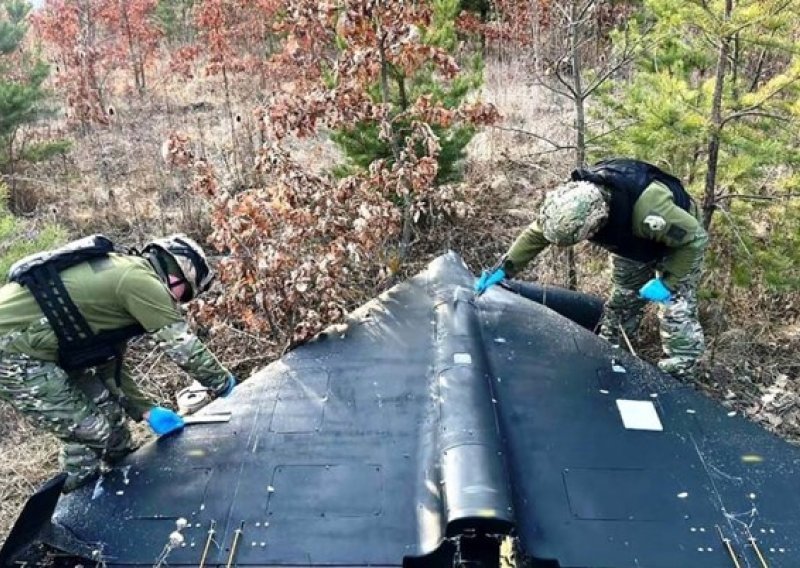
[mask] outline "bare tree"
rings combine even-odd
[[[532,19],[535,28],[533,36],[538,39],[537,61],[532,74],[535,83],[553,93],[570,101],[574,110],[573,137],[571,143],[567,144],[533,133],[536,137],[552,146],[551,151],[573,151],[574,167],[579,168],[585,165],[588,151],[595,138],[588,138],[587,106],[592,96],[630,62],[647,34],[639,34],[636,40],[629,40],[625,27],[624,8],[619,6],[616,13],[612,2],[610,12],[606,4],[595,0],[557,0],[547,5],[548,18],[541,17]],[[577,276],[574,251],[570,249],[567,259],[568,284],[571,289],[577,288]],[[615,47],[611,46],[607,31],[612,27],[618,27],[623,40]],[[532,3],[541,10],[541,5],[537,2]]]

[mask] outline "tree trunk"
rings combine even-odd
[[[409,194],[403,197],[403,202],[401,240],[399,247],[399,258],[402,263],[408,255],[413,235],[413,219],[411,213],[411,185],[406,182],[405,184]],[[390,101],[389,96],[389,65],[385,50],[385,44],[386,38],[382,30],[378,26],[378,45],[381,64],[380,86],[382,103],[388,107]],[[396,140],[390,117],[385,125],[388,132],[388,141],[396,164],[400,164],[401,153]]]
[[[708,158],[704,194],[702,204],[704,229],[708,230],[711,224],[713,213],[716,207],[715,199],[717,171],[719,158],[720,141],[722,126],[722,97],[726,71],[730,49],[731,36],[723,36],[719,48],[710,121],[710,134],[707,149]],[[732,0],[726,0],[725,5],[724,21],[728,22],[731,16],[732,8]]]
[[[576,152],[575,167],[579,168],[583,166],[586,160],[586,145],[585,136],[586,132],[585,101],[583,94],[582,75],[582,60],[580,50],[580,13],[579,0],[572,0],[570,7],[569,35],[570,55],[570,61],[572,69],[574,104],[576,118],[575,123],[576,137],[575,142]],[[574,248],[569,248],[567,255],[568,288],[576,291],[578,283],[576,264],[576,256]]]
[[[238,184],[242,182],[240,163],[235,125],[235,119],[232,110],[230,91],[230,87],[225,62],[222,63],[222,73],[225,96],[225,102],[230,124],[230,129],[232,149],[232,171]]]
[[[127,0],[120,0],[119,5],[119,12],[124,28],[128,44],[128,58],[134,77],[134,82],[139,94],[143,95],[145,87],[143,81],[143,76],[140,77],[141,62],[139,58],[131,29],[127,11]]]

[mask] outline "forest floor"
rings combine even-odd
[[[165,109],[116,114],[122,118],[105,131],[78,139],[72,154],[53,174],[56,181],[27,205],[34,215],[56,218],[75,235],[102,231],[125,240],[141,242],[150,236],[179,230],[199,235],[209,229],[202,205],[181,193],[181,178],[160,165],[160,145],[170,130],[181,127],[200,133],[212,158],[223,154],[214,141],[224,139],[225,121],[222,109],[190,98]],[[475,214],[454,224],[435,226],[415,243],[412,258],[403,269],[406,276],[414,273],[448,248],[460,253],[475,272],[494,263],[514,238],[531,220],[544,191],[554,186],[570,171],[571,159],[552,152],[546,143],[523,132],[533,132],[557,140],[568,140],[572,115],[570,109],[528,83],[514,66],[492,61],[488,66],[484,98],[496,104],[503,116],[502,124],[479,133],[471,144],[463,184],[472,196]],[[701,317],[709,343],[697,386],[735,412],[741,413],[792,442],[800,443],[800,298],[788,296],[763,297],[757,290],[731,290],[725,297],[702,302]],[[26,498],[45,480],[57,472],[57,440],[34,429],[7,405],[0,403],[0,543],[4,540]],[[206,339],[225,364],[242,378],[280,355],[280,345],[228,328]],[[160,401],[170,402],[172,393],[189,381],[177,368],[165,364],[146,339],[133,345],[130,361],[142,379],[143,388]],[[605,296],[611,287],[605,255],[584,245],[578,249],[580,290]],[[521,277],[559,285],[566,283],[562,252],[554,248],[541,256]],[[650,309],[633,346],[644,359],[657,360],[660,348],[655,313]],[[297,149],[317,169],[333,163],[337,156],[328,143],[316,143]],[[144,442],[150,436],[140,424],[135,426],[135,436]],[[380,290],[367,290],[363,293],[365,302]],[[706,286],[716,277],[710,272],[704,280]]]

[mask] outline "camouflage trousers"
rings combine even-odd
[[[99,473],[102,460],[112,463],[135,449],[125,421],[126,411],[120,403],[114,377],[114,363],[69,375],[54,362],[38,360],[23,354],[3,352],[0,348],[0,399],[7,401],[35,425],[53,434],[63,442],[59,463],[68,476],[65,490],[70,491]]]
[[[697,291],[703,263],[701,258],[679,283],[669,304],[658,304],[662,348],[665,356],[657,363],[660,369],[679,378],[692,378],[698,360],[705,348],[704,334],[697,317]],[[620,327],[630,338],[635,334],[640,324],[647,301],[639,297],[638,291],[648,281],[656,276],[657,263],[641,263],[612,254],[612,277],[614,287],[603,317],[600,334],[614,344],[620,345]]]

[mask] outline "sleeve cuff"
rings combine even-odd
[[[674,275],[670,274],[663,277],[662,280],[663,284],[674,294],[677,290],[678,284],[680,278]]]
[[[505,272],[508,277],[511,277],[515,275],[517,271],[514,264],[510,259],[506,257],[501,262],[500,266]]]

